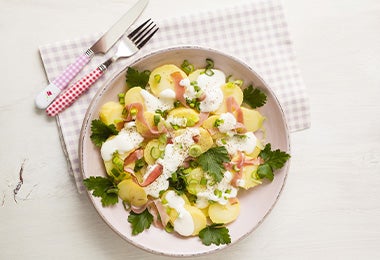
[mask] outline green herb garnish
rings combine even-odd
[[[150,74],[150,71],[147,70],[140,72],[137,70],[131,67],[128,67],[126,75],[126,82],[129,88],[138,87],[145,89],[148,83]]]
[[[212,224],[203,229],[199,232],[199,237],[204,245],[208,246],[212,244],[218,245],[218,246],[222,244],[227,244],[231,243],[231,239],[229,234],[229,230],[221,224]]]
[[[219,182],[223,179],[223,175],[225,171],[225,167],[224,167],[223,163],[230,162],[230,158],[227,149],[223,146],[218,146],[220,147],[215,147],[211,148],[197,158],[197,161],[201,168],[211,176],[215,182]]]
[[[243,102],[248,105],[252,108],[257,108],[263,106],[266,102],[267,101],[267,97],[265,93],[259,89],[258,88],[254,88],[252,87],[254,86],[250,85],[248,87],[243,90]]]
[[[264,164],[260,165],[257,170],[257,173],[260,178],[266,178],[270,180],[271,182],[274,178],[274,170],[282,168],[286,162],[290,157],[290,155],[278,149],[273,151],[271,149],[271,145],[269,142],[261,152],[260,151],[259,157],[260,157],[264,160]]]
[[[84,179],[83,182],[85,186],[89,191],[93,191],[92,194],[93,196],[101,198],[101,202],[103,207],[110,206],[116,204],[118,201],[118,189],[113,182],[109,178],[97,176],[98,177],[91,176],[91,177]]]
[[[98,147],[102,147],[101,146],[110,136],[119,134],[117,129],[116,129],[115,125],[111,124],[112,125],[107,125],[100,120],[96,119],[92,121],[91,125],[91,129],[92,133],[90,136],[90,138],[94,144]]]
[[[142,213],[138,214],[132,211],[130,213],[128,217],[128,222],[131,223],[132,227],[132,235],[136,235],[143,232],[145,229],[149,229],[153,220],[153,216],[149,213],[148,209],[145,209]]]

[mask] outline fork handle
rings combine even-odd
[[[70,65],[57,77],[46,87],[36,96],[35,101],[36,106],[41,109],[45,109],[62,91],[62,90],[66,88],[70,82],[83,68],[91,59],[94,55],[94,52],[90,49],[89,49],[77,58],[75,62]]]
[[[46,110],[47,115],[51,116],[55,116],[64,110],[77,100],[80,96],[84,93],[102,76],[107,68],[104,64],[102,64],[94,70],[88,74],[71,86],[49,105]]]

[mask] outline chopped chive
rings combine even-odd
[[[161,75],[159,74],[155,74],[154,77],[154,79],[156,83],[160,83],[161,79]]]
[[[188,60],[184,60],[182,64],[181,65],[182,70],[188,75],[192,72],[194,71],[194,66],[191,64],[190,64]]]
[[[119,93],[118,96],[119,102],[121,105],[125,105],[125,98],[124,100],[125,96],[125,93]]]
[[[156,127],[159,123],[161,119],[161,116],[159,114],[155,114],[153,120],[154,118],[154,124]]]
[[[214,127],[218,127],[224,123],[224,120],[222,119],[216,119],[214,123]]]
[[[207,179],[204,177],[202,177],[200,181],[200,184],[203,185],[207,185]]]

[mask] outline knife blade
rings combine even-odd
[[[70,65],[57,77],[35,97],[35,102],[36,106],[41,109],[44,109],[59,95],[61,91],[65,89],[72,80],[94,56],[95,54],[106,53],[116,42],[142,13],[149,1],[150,0],[139,0],[136,4],[125,13],[122,17],[87,50],[75,60],[75,62]]]

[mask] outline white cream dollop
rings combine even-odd
[[[221,121],[220,126],[219,124],[218,128],[221,133],[226,133],[236,128],[236,125],[237,121],[235,117],[232,113],[229,112],[221,114],[219,118]]]
[[[124,128],[113,138],[108,139],[101,147],[101,155],[104,161],[108,161],[112,159],[112,156],[114,152],[118,151],[119,154],[124,154],[122,153],[128,152],[138,147],[144,140],[144,139],[137,131],[135,126],[130,126],[132,127]]]
[[[185,202],[183,198],[179,196],[173,191],[168,191],[165,196],[165,198],[167,202],[167,206],[174,209],[178,212],[178,216],[173,223],[175,231],[184,236],[191,236],[194,231],[194,223],[193,219],[191,215],[185,208]]]
[[[200,101],[200,111],[205,112],[210,112],[215,111],[219,108],[223,101],[223,93],[220,87],[225,84],[226,80],[226,76],[223,72],[219,70],[213,69],[213,75],[210,76],[204,73],[199,75],[196,80],[196,84],[199,88],[201,92],[205,97],[204,99]],[[186,88],[184,96],[186,98],[192,99],[197,98],[199,93],[195,89],[194,85],[190,81],[188,78],[185,78],[180,81],[180,85]]]
[[[222,146],[223,146],[227,149],[228,153],[232,155],[237,153],[235,152],[240,151],[245,152],[248,154],[252,153],[256,147],[257,139],[253,132],[248,132],[243,135],[235,135],[227,137],[222,140],[220,139],[216,141],[217,145]]]
[[[233,198],[237,196],[237,194],[238,190],[230,184],[231,181],[233,176],[231,172],[227,171],[226,171],[223,178],[220,182],[216,184],[211,186],[207,184],[207,188],[205,191],[199,192],[196,194],[197,198],[196,204],[198,208],[204,208],[208,206],[208,201],[214,201],[219,203],[223,205],[227,204],[229,198]]]
[[[197,79],[197,83],[199,87],[204,93],[205,97],[200,103],[200,111],[205,112],[210,112],[215,111],[219,108],[223,101],[223,93],[220,87],[225,84],[226,80],[226,76],[223,72],[219,70],[213,69],[214,74],[210,76],[206,74],[201,74]]]
[[[143,89],[140,92],[144,100],[147,111],[154,112],[157,110],[163,110],[161,111],[168,110],[174,108],[175,95],[174,91],[170,89],[166,89],[159,94],[159,98],[158,98],[149,92]]]

